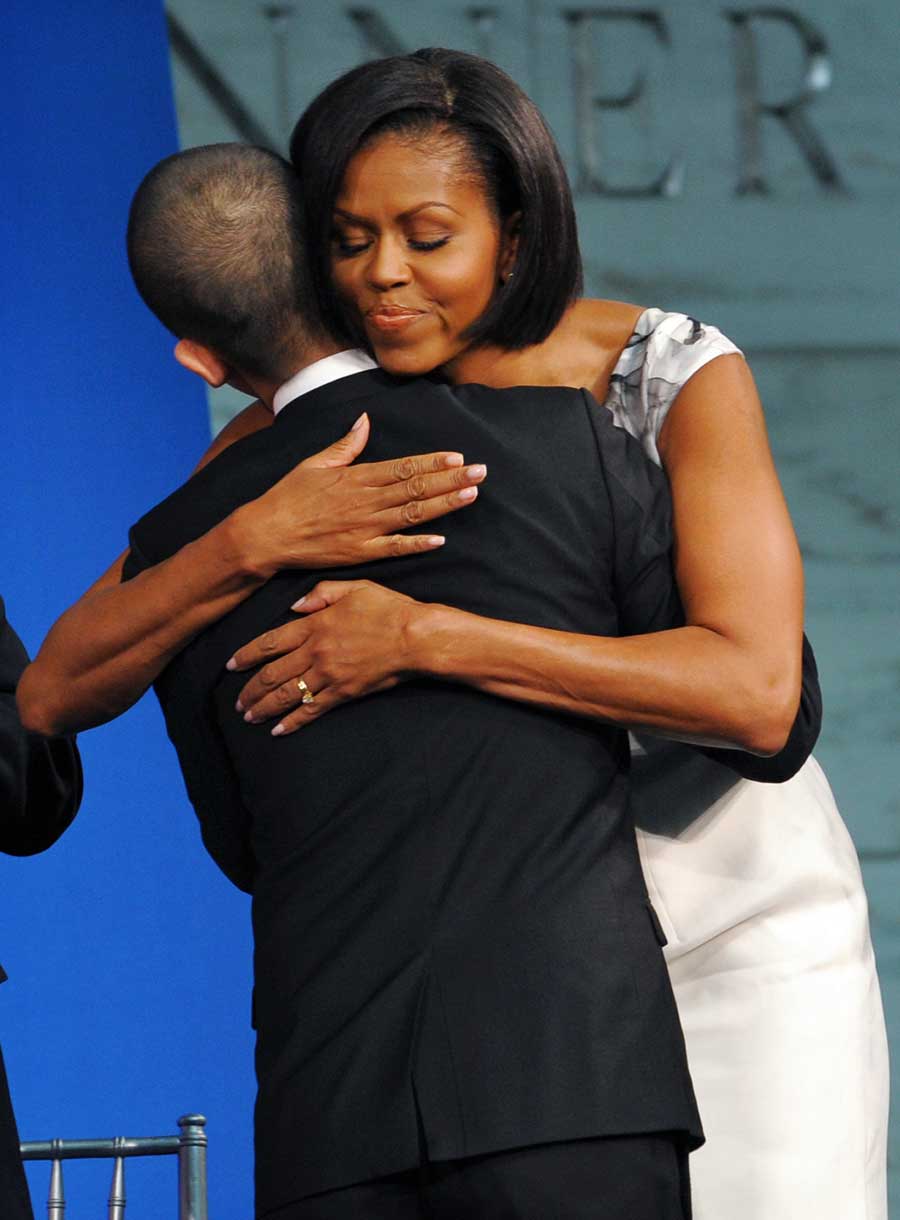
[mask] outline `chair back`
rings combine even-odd
[[[47,1206],[47,1220],[64,1220],[66,1205],[63,1176],[63,1160],[110,1158],[114,1161],[112,1178],[108,1200],[108,1220],[126,1220],[125,1160],[130,1157],[173,1155],[178,1156],[178,1220],[207,1220],[207,1178],[205,1116],[193,1114],[178,1119],[179,1135],[137,1138],[83,1139],[23,1142],[19,1147],[23,1161],[50,1160],[51,1167]]]

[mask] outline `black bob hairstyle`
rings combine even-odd
[[[467,334],[470,342],[516,349],[540,342],[549,335],[582,288],[582,269],[571,190],[556,144],[539,110],[516,83],[493,63],[469,53],[430,47],[405,55],[372,61],[346,73],[324,89],[308,107],[292,131],[290,158],[300,177],[305,203],[305,232],[312,280],[328,330],[338,339],[359,342],[361,332],[350,323],[333,286],[330,263],[334,206],[349,162],[362,146],[380,134],[397,131],[427,134],[433,128],[464,138],[490,201],[502,219],[518,211],[522,212],[515,272]]]

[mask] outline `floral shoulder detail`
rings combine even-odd
[[[611,375],[608,394],[604,404],[613,414],[615,423],[639,440],[646,453],[657,465],[661,464],[657,446],[659,434],[669,409],[678,393],[694,373],[717,356],[741,352],[739,348],[715,327],[702,323],[688,315],[651,308],[642,314]]]

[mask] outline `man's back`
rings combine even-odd
[[[252,859],[256,974],[259,1206],[417,1164],[421,1137],[432,1159],[454,1158],[525,1144],[629,1131],[698,1128],[674,1011],[626,813],[625,734],[604,725],[423,679],[342,707],[285,739],[243,722],[233,708],[243,680],[223,663],[248,638],[291,619],[290,605],[316,582],[310,573],[286,572],[199,638],[166,673],[158,686],[195,805],[214,855],[225,825],[246,834]],[[376,372],[346,379],[288,406],[269,431],[228,452],[132,532],[136,549],[154,562],[267,485],[353,420],[363,398],[374,424],[367,460],[454,446],[477,456],[491,471],[476,506],[449,523],[440,553],[368,567],[366,576],[421,600],[448,602],[476,613],[563,630],[606,634],[671,627],[680,615],[669,563],[668,504],[663,480],[587,396],[568,390],[454,390],[428,382],[393,385]]]

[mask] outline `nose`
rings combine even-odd
[[[383,292],[395,287],[408,284],[411,277],[407,260],[400,243],[391,237],[383,236],[376,240],[372,248],[366,271],[368,281],[373,289]]]

